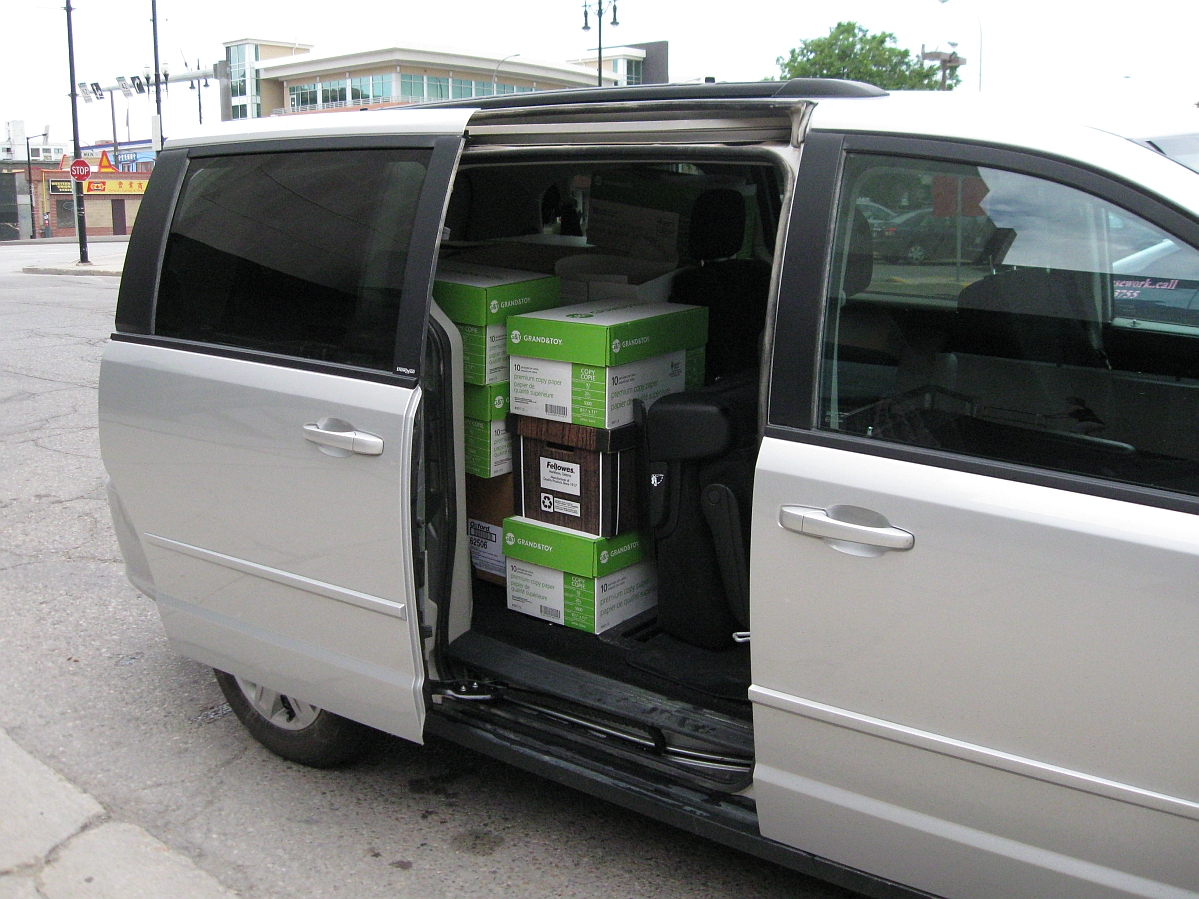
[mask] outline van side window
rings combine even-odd
[[[828,430],[1199,496],[1199,252],[1132,213],[1071,187],[1015,172],[953,163],[860,154],[846,159],[832,262],[821,375],[820,426]]]
[[[168,239],[156,307],[154,333],[163,336],[387,371],[392,369],[400,295],[412,228],[429,157],[427,150],[382,149],[374,150],[275,153],[191,159]]]

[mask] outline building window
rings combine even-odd
[[[388,74],[357,77],[351,80],[350,95],[352,101],[366,103],[381,102],[392,98],[392,76]]]
[[[449,99],[449,81],[448,77],[436,77],[430,76],[426,78],[426,95],[428,100],[436,100]]]
[[[453,78],[451,82],[452,92],[452,97],[456,99],[461,98],[469,98],[473,96],[473,80]]]
[[[230,91],[232,97],[245,97],[247,92],[246,71],[246,45],[238,45],[227,48],[227,61],[230,67]]]
[[[519,93],[528,92],[532,92],[533,88],[529,86],[516,86],[515,92]]]
[[[247,105],[243,103],[243,104],[232,105],[232,119],[242,119],[248,117],[248,112]]]
[[[516,92],[515,86],[511,84],[504,84],[502,83],[497,85],[496,94],[511,94]]]
[[[492,81],[474,81],[474,96],[489,96],[494,93]]]
[[[317,104],[317,88],[315,84],[308,84],[304,85],[293,85],[289,86],[290,107],[292,111],[297,111],[316,108]]]
[[[425,97],[424,75],[401,74],[401,98],[411,102],[416,102],[423,101]]]
[[[626,81],[627,85],[638,85],[643,83],[643,74],[644,60],[633,60],[631,59],[626,61],[626,70],[627,74]]]
[[[56,209],[57,227],[60,229],[74,229],[75,210],[73,199],[58,199],[56,202]]]
[[[344,105],[347,99],[347,93],[346,80],[339,80],[321,83],[321,106]]]

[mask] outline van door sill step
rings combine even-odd
[[[548,659],[474,631],[469,631],[450,644],[449,655],[486,678],[509,686],[552,696],[669,733],[690,738],[708,747],[718,748],[735,757],[752,757],[754,749],[752,723],[659,695],[650,691]]]

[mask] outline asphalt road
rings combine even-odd
[[[126,582],[105,501],[96,427],[96,384],[101,354],[111,327],[118,287],[116,278],[20,274],[21,267],[76,259],[72,244],[0,246],[0,681],[4,686],[0,725],[25,749],[97,798],[115,818],[139,825],[244,897],[635,897],[827,897],[851,895],[731,851],[440,741],[418,746],[389,738],[364,760],[347,769],[323,773],[283,762],[253,742],[230,713],[208,669],[176,655],[164,639],[155,608]],[[94,246],[93,260],[121,253],[124,244]]]

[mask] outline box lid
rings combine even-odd
[[[501,323],[515,313],[549,309],[560,303],[560,280],[555,276],[455,261],[448,261],[438,266],[431,295],[450,319],[456,323],[480,326]]]
[[[510,395],[510,382],[505,381],[489,385],[464,384],[464,398],[463,405],[465,418],[481,420],[497,420],[505,418],[509,411]]]
[[[596,537],[514,515],[504,520],[504,554],[513,558],[578,575],[590,577],[601,577],[635,563],[644,557],[644,548],[638,532],[629,532],[609,538]]]
[[[615,452],[634,447],[637,440],[636,424],[630,424],[614,429],[604,429],[566,422],[521,415],[517,417],[517,431],[520,436],[595,452]]]
[[[708,310],[703,307],[669,303],[648,303],[617,299],[611,299],[515,315],[508,320],[508,351],[510,355],[602,366],[620,365],[680,350],[706,345]]]

